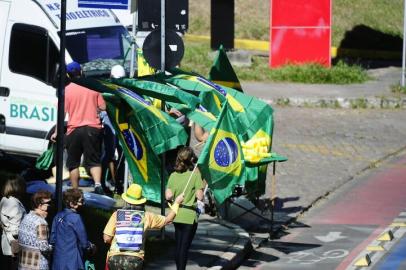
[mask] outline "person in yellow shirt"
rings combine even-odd
[[[142,196],[142,187],[137,184],[131,184],[125,193],[122,194],[122,198],[127,204],[126,208],[120,209],[113,213],[104,229],[103,234],[104,242],[111,245],[107,255],[107,265],[109,270],[135,270],[142,269],[144,260],[145,232],[150,229],[159,229],[169,224],[174,220],[180,205],[183,201],[185,195],[181,194],[175,198],[175,202],[170,206],[171,210],[166,217],[164,216],[145,211],[146,198]]]

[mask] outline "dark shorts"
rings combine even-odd
[[[95,167],[101,166],[100,162],[101,160],[101,152],[102,130],[100,129],[87,126],[83,126],[75,129],[70,134],[66,136],[66,146],[68,157],[67,156],[66,166],[68,169],[70,171],[79,167],[81,162],[81,157],[83,153],[84,159],[83,166],[88,169]]]
[[[108,266],[109,270],[139,270],[143,269],[143,260],[140,258],[136,256],[122,255],[115,255],[108,258]]]

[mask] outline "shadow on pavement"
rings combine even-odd
[[[290,254],[290,253],[303,251],[320,247],[321,245],[316,244],[298,243],[290,242],[272,241],[268,241],[261,244],[261,247],[270,247],[281,252],[285,254]]]

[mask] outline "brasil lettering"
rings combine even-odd
[[[10,107],[10,117],[12,118],[16,118],[32,120],[36,120],[46,122],[54,122],[55,120],[55,110],[57,109],[50,107],[46,107],[28,106],[24,104],[11,104]]]

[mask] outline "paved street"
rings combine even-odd
[[[380,109],[368,110],[338,109],[283,107],[275,107],[275,122],[273,151],[288,157],[289,161],[277,164],[276,173],[276,194],[277,198],[275,217],[277,222],[283,223],[295,217],[319,200],[353,178],[361,172],[377,165],[379,162],[405,148],[406,124],[406,110],[384,110]],[[266,197],[270,198],[270,183],[272,170],[268,168],[268,185]],[[251,218],[252,224],[243,224],[246,228],[257,224],[258,220]]]
[[[310,206],[317,200],[351,179],[360,172],[374,166],[378,162],[406,147],[406,110],[362,110],[328,109],[284,108],[277,108],[275,114],[274,150],[279,153],[285,155],[289,158],[288,162],[277,165],[277,189],[276,194],[280,199],[298,198],[284,203],[283,208],[302,207]],[[292,213],[298,212],[293,209]]]
[[[285,236],[280,239],[264,243],[257,250],[256,256],[261,257],[259,250],[275,257],[272,261],[257,266],[257,269],[345,269],[350,270],[359,268],[354,265],[360,258],[364,258],[367,251],[371,251],[372,247],[382,247],[382,250],[376,250],[368,252],[371,263],[370,269],[404,269],[398,266],[406,263],[406,254],[402,244],[406,238],[404,225],[394,225],[404,219],[406,200],[404,195],[406,188],[404,177],[406,173],[406,151],[403,151],[400,155],[385,162],[385,166],[381,166],[359,176],[355,180],[344,185],[336,192],[311,209],[305,216],[298,219],[298,223],[290,228]],[[394,236],[392,241],[382,238],[383,233],[390,230]],[[392,268],[386,268],[388,264],[392,264]],[[403,256],[399,254],[403,250]]]

